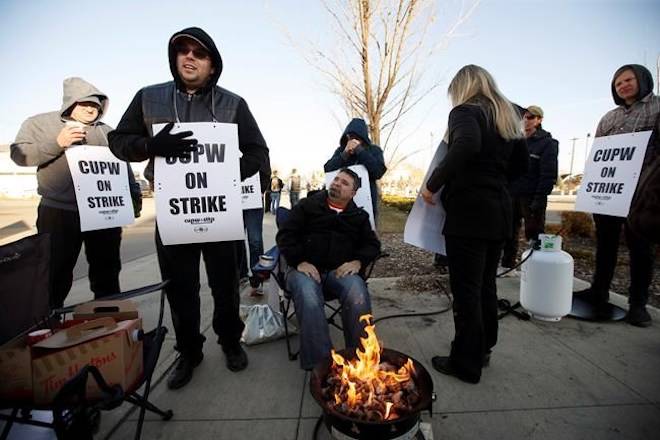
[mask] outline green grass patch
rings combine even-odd
[[[378,229],[380,233],[403,233],[408,213],[389,205],[383,203],[380,208]]]

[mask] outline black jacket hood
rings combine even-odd
[[[359,118],[353,118],[346,127],[340,139],[340,146],[345,147],[347,142],[346,135],[350,133],[355,135],[359,137],[367,145],[371,145],[372,143],[369,137],[367,125],[363,119]]]
[[[207,49],[211,55],[214,72],[209,81],[201,90],[206,90],[216,85],[221,74],[223,67],[222,59],[218,50],[212,38],[203,30],[197,27],[189,27],[177,32],[169,39],[168,46],[168,51],[170,70],[177,85],[182,90],[183,84],[179,76],[176,65],[176,54],[173,42],[179,37],[185,36],[197,41]]]
[[[625,105],[625,101],[617,95],[615,88],[615,80],[624,70],[632,70],[637,80],[639,91],[635,99],[636,101],[644,97],[653,91],[653,79],[649,70],[644,66],[636,64],[629,64],[621,67],[614,73],[611,84],[611,90],[614,101],[617,105]]]

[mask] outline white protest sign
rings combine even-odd
[[[241,201],[238,137],[236,124],[202,122],[175,124],[172,133],[190,130],[198,141],[197,150],[193,151],[188,159],[156,157],[154,179],[157,223],[161,239],[164,245],[225,241],[242,240],[244,235]],[[154,124],[152,132],[157,133],[166,124]]]
[[[259,172],[241,182],[241,192],[242,210],[262,208],[263,206],[263,199],[261,191],[261,185]]]
[[[585,172],[576,199],[575,210],[579,211],[623,217],[627,217],[633,195],[637,185],[643,160],[652,131],[632,133],[615,135],[595,138],[585,168]]]
[[[404,230],[404,242],[426,250],[435,253],[446,255],[445,240],[444,236],[442,232],[444,225],[446,216],[446,212],[440,200],[441,190],[435,193],[433,198],[435,205],[426,204],[419,193],[408,216]],[[424,188],[429,178],[434,170],[443,159],[447,153],[448,146],[445,141],[442,141],[436,151],[422,183],[422,188]]]
[[[127,164],[114,156],[108,147],[102,146],[79,145],[67,148],[65,153],[74,186],[79,214],[81,232],[125,226],[134,222],[134,213],[130,191]]]
[[[347,167],[356,173],[360,179],[360,185],[353,199],[354,203],[359,207],[363,208],[369,215],[370,222],[373,230],[375,230],[375,223],[374,219],[369,177],[367,169],[362,165],[354,165]],[[329,188],[331,183],[340,170],[325,173],[325,184],[326,188]]]

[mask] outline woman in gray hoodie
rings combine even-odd
[[[81,232],[75,192],[65,153],[67,148],[75,144],[108,145],[107,134],[112,128],[100,121],[108,106],[108,97],[91,84],[80,78],[66,78],[63,83],[63,103],[60,110],[36,115],[29,118],[23,123],[15,141],[11,146],[11,159],[20,166],[37,166],[38,193],[42,196],[38,209],[37,228],[39,233],[49,233],[51,241],[50,276],[50,308],[61,308],[72,284],[73,272],[83,241],[89,268],[90,287],[97,298],[120,292],[119,287],[121,228],[114,228]],[[132,195],[135,187],[135,180],[129,165],[129,175]]]

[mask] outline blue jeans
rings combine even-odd
[[[300,354],[301,368],[308,370],[312,369],[319,361],[329,356],[332,345],[329,332],[329,326],[326,320],[323,302],[327,299],[338,299],[342,307],[341,315],[344,332],[344,340],[347,348],[354,348],[359,347],[360,337],[367,337],[363,330],[365,325],[358,320],[361,315],[371,313],[371,304],[365,281],[359,275],[348,275],[341,278],[337,278],[334,271],[321,273],[322,283],[318,283],[312,278],[292,268],[286,275],[287,290],[291,293],[300,327]]]
[[[259,258],[264,252],[263,245],[262,228],[264,212],[262,208],[243,210],[243,215],[244,225],[247,232],[249,252],[249,268],[252,268],[257,262]],[[241,261],[241,278],[247,276],[248,272],[248,268],[247,263],[248,259],[243,251]]]
[[[271,199],[270,212],[274,215],[275,215],[280,203],[280,197],[281,193],[279,192],[271,192]]]
[[[299,191],[290,191],[289,195],[291,208],[292,208],[298,203],[299,199]]]

